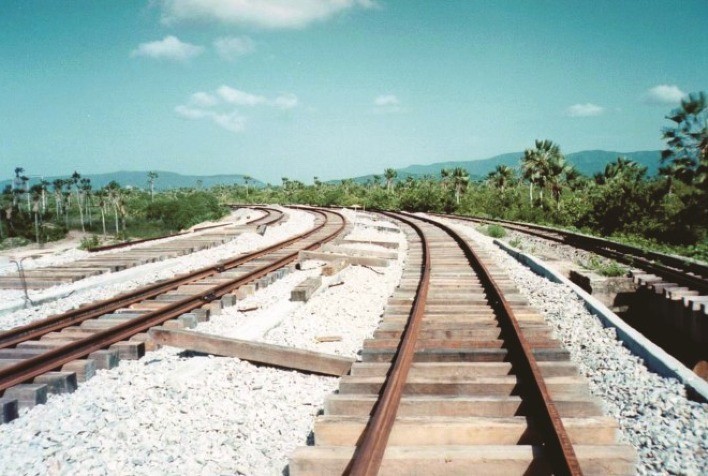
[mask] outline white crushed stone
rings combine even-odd
[[[193,475],[233,474],[282,475],[292,450],[305,444],[324,399],[337,388],[338,379],[256,366],[233,358],[186,357],[175,349],[164,348],[137,361],[124,361],[115,369],[101,372],[71,395],[51,396],[47,404],[36,407],[11,423],[0,426],[0,474]],[[401,273],[401,259],[387,267],[378,269],[383,275],[362,267],[352,267],[337,276],[322,279],[326,283],[342,279],[345,284],[330,288],[325,286],[306,303],[289,302],[290,289],[306,277],[320,273],[318,262],[305,262],[305,270],[292,273],[198,326],[196,330],[234,337],[261,338],[270,342],[344,355],[354,355],[380,319],[388,297],[398,283]],[[342,334],[343,342],[315,344],[314,336]],[[258,311],[243,313],[236,309],[259,305]],[[395,240],[402,239],[401,252],[405,251],[404,234],[395,234]],[[290,221],[305,220],[305,215],[299,215]]]
[[[564,285],[551,282],[535,274],[493,244],[493,239],[476,231],[474,227],[448,221],[457,230],[481,244],[503,265],[522,293],[537,310],[543,314],[571,355],[571,359],[588,379],[591,393],[601,398],[607,412],[617,420],[623,435],[638,451],[638,463],[637,470],[639,474],[680,474],[695,475],[708,474],[708,404],[701,404],[687,398],[685,388],[675,379],[665,378],[648,370],[641,359],[634,355],[617,340],[614,329],[604,328],[598,319],[589,312],[575,293]]]
[[[291,216],[286,222],[275,226],[269,226],[263,236],[251,232],[243,233],[234,240],[219,246],[163,261],[144,265],[109,274],[90,277],[77,282],[50,288],[42,293],[29,295],[37,299],[48,293],[74,293],[64,298],[31,308],[20,310],[0,316],[0,330],[27,324],[33,321],[75,308],[81,304],[111,297],[123,292],[163,279],[167,279],[247,252],[276,243],[311,228],[314,223],[314,216],[307,212],[289,209],[285,212]],[[75,292],[76,287],[90,285],[94,283],[95,287]],[[114,282],[124,277],[124,281]]]

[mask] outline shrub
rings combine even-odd
[[[493,224],[486,226],[486,231],[485,233],[489,236],[495,238],[501,238],[505,236],[506,236],[506,230],[502,227],[498,225]]]

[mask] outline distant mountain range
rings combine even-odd
[[[158,175],[154,183],[155,190],[163,190],[187,187],[195,187],[199,186],[206,188],[217,185],[244,184],[244,175],[233,174],[204,176],[188,175],[182,175],[177,173],[164,171],[156,171]],[[146,171],[121,171],[109,173],[81,175],[90,179],[94,190],[102,187],[114,180],[124,187],[128,186],[143,189],[148,188]],[[0,181],[0,190],[4,190],[7,184],[12,184],[12,179]],[[255,179],[250,179],[248,183],[259,188],[263,183]],[[43,178],[49,182],[59,178],[64,179],[68,176],[49,176]],[[39,177],[31,177],[29,182],[30,186],[40,181]]]
[[[440,169],[461,167],[467,170],[472,180],[479,180],[485,177],[499,165],[505,165],[519,170],[520,162],[523,152],[516,152],[498,155],[491,158],[471,161],[445,162],[440,162],[427,165],[412,165],[397,170],[397,181],[405,180],[409,175],[418,178],[428,175],[440,179]],[[647,167],[647,173],[651,176],[656,174],[659,168],[661,151],[614,152],[614,151],[592,150],[565,154],[566,159],[585,175],[591,176],[595,173],[604,171],[605,165],[616,160],[620,156],[625,157]],[[355,182],[363,183],[373,178],[374,174],[354,178]],[[383,169],[378,175],[383,179]]]

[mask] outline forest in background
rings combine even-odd
[[[559,145],[550,140],[538,140],[519,157],[518,167],[500,165],[483,180],[472,180],[466,170],[460,167],[441,169],[438,175],[398,179],[396,170],[390,168],[362,183],[351,179],[328,184],[315,177],[311,186],[283,176],[280,186],[262,185],[246,175],[239,184],[214,186],[205,190],[189,188],[160,192],[154,190],[159,173],[148,172],[145,189],[122,187],[116,181],[94,190],[91,180],[75,172],[71,177],[30,185],[22,167],[16,168],[13,181],[0,196],[0,237],[5,248],[30,241],[45,242],[63,237],[70,228],[117,239],[156,236],[186,228],[202,221],[218,219],[227,213],[229,204],[270,203],[294,203],[327,206],[357,206],[368,209],[384,209],[450,213],[524,221],[564,227],[708,261],[708,107],[705,92],[691,94],[666,117],[672,124],[661,132],[666,145],[660,161],[658,176],[648,176],[646,167],[621,156],[593,176],[584,176],[566,160]]]

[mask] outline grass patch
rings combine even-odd
[[[505,236],[506,236],[506,230],[502,227],[498,225],[494,224],[489,224],[484,232],[487,235],[494,238],[501,238]]]
[[[592,271],[602,276],[609,277],[618,277],[626,275],[629,269],[614,261],[601,259],[593,255],[589,260],[578,263],[584,268]]]

